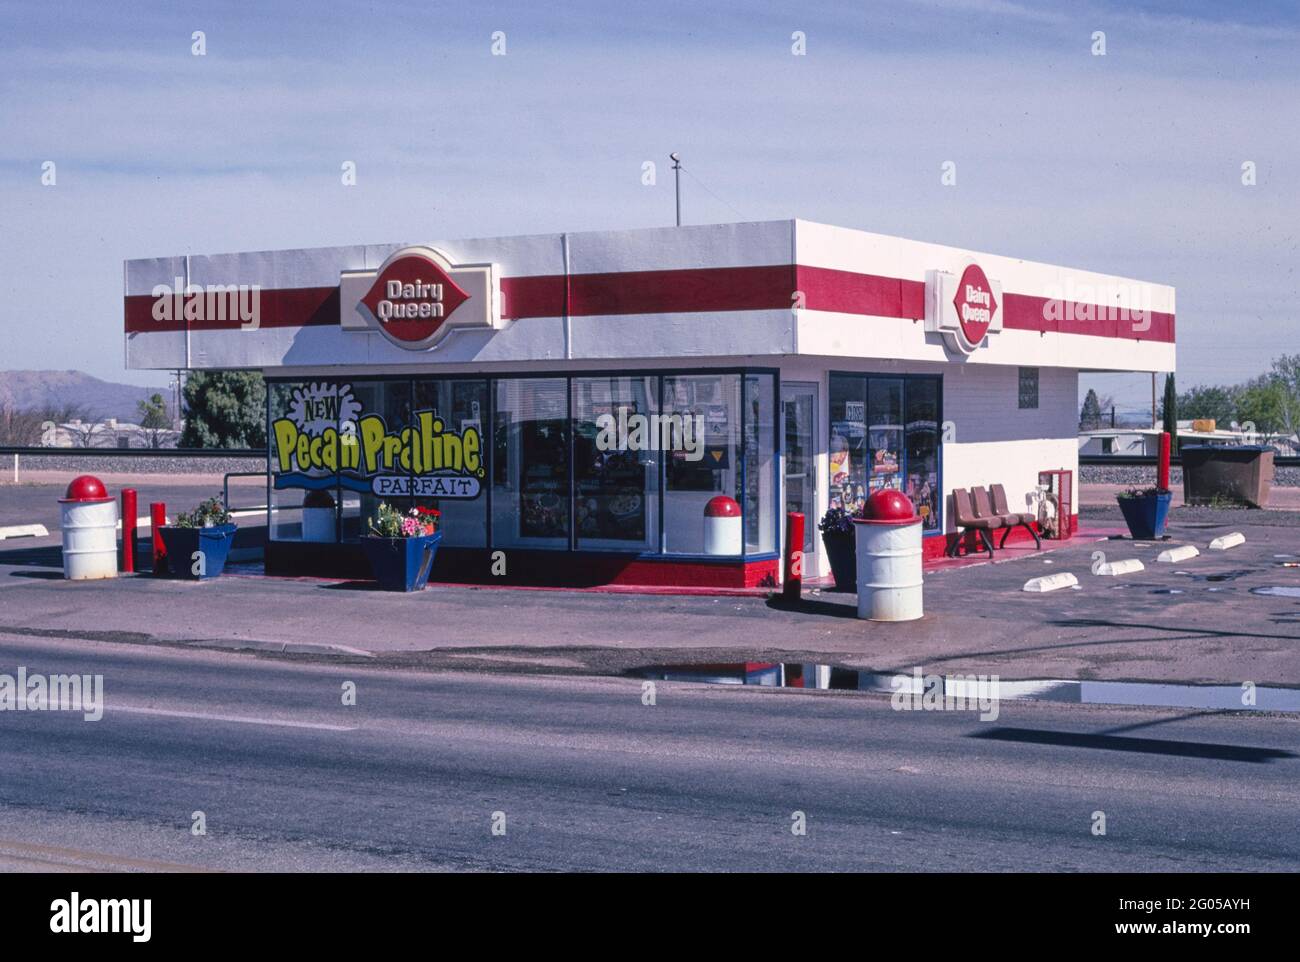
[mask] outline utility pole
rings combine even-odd
[[[1156,428],[1158,424],[1156,398],[1156,372],[1151,372],[1151,415],[1152,429]]]
[[[676,226],[681,227],[681,204],[680,181],[680,173],[681,167],[679,154],[675,152],[670,154],[670,159],[674,162],[672,168],[675,174],[676,219]]]

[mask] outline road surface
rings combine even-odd
[[[896,712],[882,696],[660,683],[649,706],[637,680],[378,670],[222,653],[0,635],[0,672],[102,674],[106,709],[98,722],[73,712],[0,711],[0,867],[7,871],[76,869],[415,870],[959,870],[1239,871],[1300,869],[1300,718],[1005,702],[995,722],[969,712]],[[348,682],[356,685],[356,706],[342,704]],[[1105,812],[1106,835],[1093,834],[1097,812]],[[799,811],[805,815],[807,835],[791,832]],[[207,834],[192,833],[200,811]]]

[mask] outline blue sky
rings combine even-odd
[[[1284,350],[1297,351],[1300,134],[1294,122],[1300,75],[1300,11],[1295,3],[1020,3],[1009,0],[902,0],[861,3],[303,3],[18,3],[0,4],[0,368],[80,368],[107,379],[163,384],[166,376],[122,369],[121,261],[139,256],[665,224],[674,214],[668,150],[684,154],[684,219],[694,222],[800,217],[1173,284],[1178,290],[1180,385],[1244,380]],[[1149,378],[1095,378],[1129,408],[1145,403]],[[641,164],[659,162],[658,186],[641,185]],[[357,163],[358,186],[341,187],[340,164]],[[940,164],[957,163],[957,186],[940,185]],[[191,33],[206,33],[207,56],[191,56]],[[505,32],[507,56],[491,56],[492,32]],[[807,56],[790,55],[792,32],[807,36]],[[57,185],[41,186],[43,162],[57,164]],[[1241,185],[1242,162],[1256,163],[1257,185]],[[1107,56],[1090,54],[1096,30],[1105,31]]]

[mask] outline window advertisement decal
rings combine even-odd
[[[409,426],[392,431],[382,414],[366,411],[349,384],[318,382],[293,387],[285,415],[272,421],[274,487],[319,490],[341,485],[344,489],[386,497],[477,499],[485,473],[480,426],[464,421],[459,427],[444,422],[432,409],[413,411]]]

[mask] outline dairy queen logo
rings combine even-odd
[[[392,253],[377,271],[344,271],[341,284],[344,329],[359,327],[379,332],[396,345],[408,350],[424,350],[438,345],[452,330],[495,327],[499,316],[497,305],[499,294],[494,265],[454,265],[441,252],[429,247],[406,247]]]
[[[1002,330],[1001,297],[1001,284],[990,280],[978,264],[970,263],[959,275],[934,270],[927,273],[927,298],[926,331],[941,335],[951,352],[968,355],[980,348],[987,336]]]
[[[381,331],[401,346],[426,346],[438,339],[440,330],[450,317],[470,296],[450,278],[449,265],[443,266],[433,251],[408,251],[393,255],[379,272],[372,286],[361,302],[377,322]]]
[[[961,276],[953,303],[956,310],[960,330],[966,343],[968,352],[979,346],[988,332],[994,316],[999,306],[991,284],[981,268],[975,264],[970,264]]]

